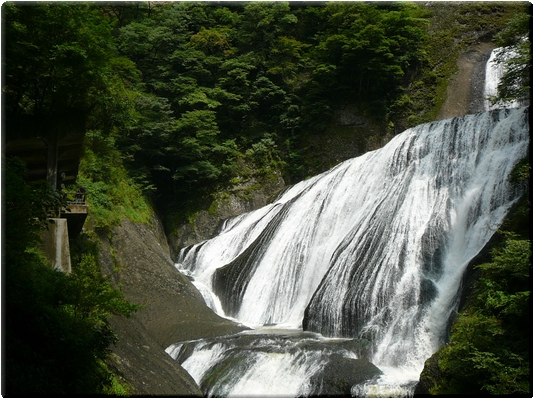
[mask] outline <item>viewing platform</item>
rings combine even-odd
[[[50,218],[48,228],[41,233],[44,253],[53,268],[67,273],[71,273],[71,265],[69,240],[76,238],[81,232],[88,214],[88,207],[84,194],[77,193],[74,201],[66,201],[66,207],[60,211],[58,218]]]
[[[70,239],[74,238],[80,234],[88,214],[88,206],[85,198],[76,199],[73,201],[67,201],[66,209],[61,209],[60,218],[67,220],[68,228],[68,234]]]

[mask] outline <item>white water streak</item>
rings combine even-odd
[[[512,50],[506,50],[503,48],[497,48],[492,50],[490,57],[486,65],[486,70],[484,94],[485,109],[490,110],[502,108],[514,108],[522,106],[518,101],[501,102],[493,105],[489,99],[498,95],[498,87],[501,78],[506,71],[505,62],[499,62],[498,57],[500,53],[505,51],[504,58],[509,59],[517,56],[517,53]]]

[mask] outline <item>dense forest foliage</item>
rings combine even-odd
[[[406,127],[434,119],[440,99],[454,66],[444,67],[454,59],[450,53],[462,50],[462,34],[468,32],[492,35],[514,15],[522,15],[522,4],[491,3],[433,7],[405,2],[394,3],[334,2],[328,3],[244,2],[114,3],[45,3],[38,5],[4,4],[3,15],[6,40],[4,63],[5,82],[3,89],[7,115],[23,119],[25,115],[57,117],[78,111],[86,115],[91,144],[107,144],[118,151],[129,172],[129,185],[139,185],[171,222],[173,214],[185,221],[188,214],[209,205],[213,192],[251,180],[269,180],[279,170],[289,184],[321,171],[311,169],[307,159],[306,136],[316,132],[328,135],[334,111],[342,104],[353,104],[363,115],[388,127]],[[94,174],[84,181],[97,208],[113,201],[113,195]]]
[[[118,224],[123,216],[137,222],[148,222],[152,203],[165,218],[169,231],[194,212],[210,204],[214,192],[251,181],[268,181],[281,172],[289,184],[319,171],[312,169],[305,138],[313,132],[328,137],[335,110],[346,103],[355,106],[359,113],[391,130],[433,120],[440,106],[449,77],[455,69],[456,54],[479,35],[496,36],[496,43],[517,48],[499,98],[530,98],[531,45],[528,33],[532,22],[528,3],[466,3],[452,4],[335,2],[299,3],[275,2],[178,2],[6,3],[2,7],[4,45],[2,94],[4,100],[3,119],[14,120],[29,117],[50,121],[68,115],[85,115],[87,133],[78,182],[87,188],[94,227],[106,228]],[[46,189],[24,186],[23,167],[12,160],[3,165],[5,187],[3,219],[6,235],[4,259],[6,279],[10,283],[6,298],[7,374],[13,393],[70,394],[110,392],[113,379],[104,362],[113,339],[105,318],[114,313],[129,315],[134,309],[99,276],[94,245],[87,238],[74,245],[73,275],[68,277],[47,269],[37,250],[39,224],[57,204]],[[519,286],[516,293],[492,288],[508,297],[529,290]],[[22,223],[10,222],[7,216],[22,217]],[[95,291],[86,293],[88,279]]]
[[[425,22],[421,8],[408,4],[372,6],[363,4],[330,4],[320,7],[293,7],[286,3],[240,3],[225,5],[206,3],[176,3],[145,10],[113,9],[121,22],[117,27],[117,45],[119,53],[135,63],[144,91],[133,101],[141,121],[118,136],[118,145],[130,156],[139,180],[156,186],[158,204],[168,209],[176,204],[190,206],[188,199],[193,199],[194,207],[217,188],[225,187],[232,180],[248,180],[248,171],[243,171],[243,161],[251,165],[258,179],[268,179],[275,169],[281,169],[292,180],[304,178],[300,138],[306,131],[320,129],[330,118],[332,109],[337,103],[349,99],[359,102],[362,108],[379,118],[386,118],[395,111],[396,101],[401,97],[403,80],[410,69],[415,70],[421,61]]]

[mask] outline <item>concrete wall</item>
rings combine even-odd
[[[63,218],[52,218],[48,226],[48,230],[43,231],[42,235],[44,251],[46,257],[53,267],[53,268],[66,273],[71,273],[71,264],[68,231],[67,220]]]

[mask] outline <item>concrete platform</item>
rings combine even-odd
[[[69,238],[74,238],[79,235],[82,230],[84,224],[87,217],[88,211],[88,207],[85,202],[81,203],[72,202],[67,204],[67,209],[61,211],[60,217],[66,220],[68,224]]]

